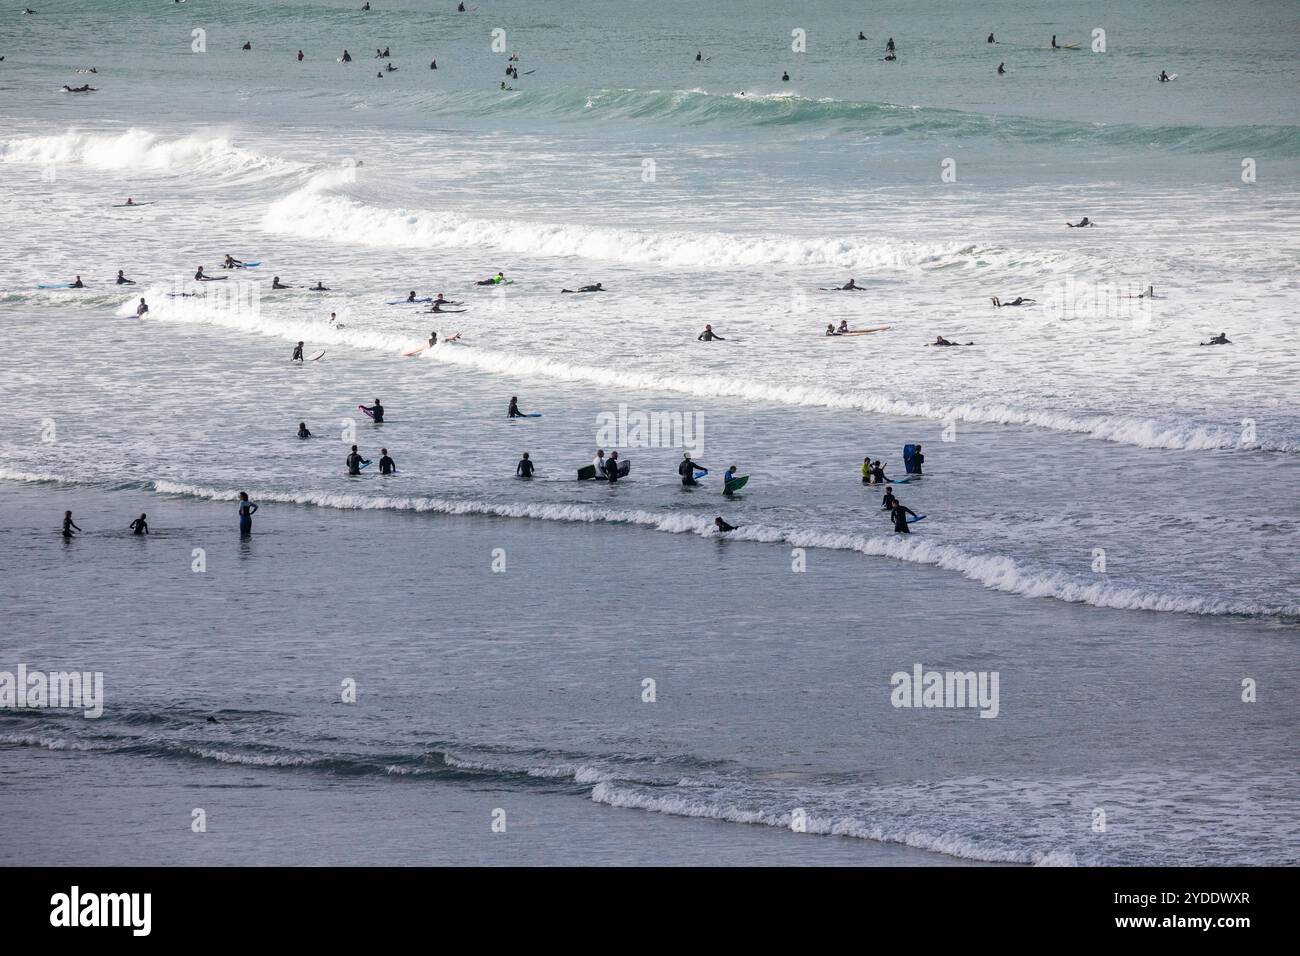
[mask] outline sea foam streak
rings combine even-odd
[[[298,171],[306,168],[303,164],[261,154],[235,146],[225,136],[203,133],[169,139],[147,131],[133,128],[121,133],[102,133],[70,131],[54,136],[9,139],[0,146],[0,162],[46,165],[76,164],[107,171],[164,173],[190,171],[212,176],[257,174],[272,175]]]

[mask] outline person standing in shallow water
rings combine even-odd
[[[252,516],[258,511],[258,506],[250,501],[247,492],[239,492],[239,525],[241,536],[247,536],[251,534],[252,526]]]
[[[71,538],[75,536],[73,532],[83,532],[74,522],[72,512],[66,511],[63,519],[62,534],[65,538]]]

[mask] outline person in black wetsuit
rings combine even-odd
[[[74,281],[71,285],[72,288],[80,289],[84,288],[84,284],[80,276],[81,275],[75,275]]]
[[[915,452],[912,458],[913,468],[913,474],[918,475],[923,475],[922,467],[924,460],[924,456],[921,450],[921,445],[917,444],[915,448]]]
[[[362,408],[371,413],[374,423],[379,424],[384,423],[384,409],[378,398],[376,398],[373,405],[368,407],[362,405]]]
[[[252,47],[251,46],[251,42],[246,41],[241,50],[247,51],[251,51]]]
[[[698,485],[698,481],[694,478],[694,473],[697,468],[703,470],[703,466],[699,465],[693,461],[689,453],[684,455],[684,460],[679,466],[678,472],[681,477],[683,486],[694,486]]]
[[[995,40],[994,33],[991,32],[988,36],[986,43],[991,44],[998,42]]]
[[[727,532],[735,530],[737,526],[732,525],[728,523],[720,516],[715,518],[714,527],[720,532]]]
[[[304,422],[300,422],[298,427],[297,436],[300,439],[311,439],[312,434]]]
[[[583,286],[576,290],[562,289],[561,293],[584,293],[604,291],[602,283],[595,283],[597,284]]]
[[[516,472],[516,477],[529,478],[533,477],[534,465],[531,460],[528,452],[524,452],[521,459],[517,465]]]
[[[1202,346],[1209,345],[1215,345],[1232,344],[1230,340],[1226,337],[1226,332],[1222,332],[1218,335],[1213,337],[1207,342],[1197,343]]]
[[[324,287],[322,282],[319,279],[315,286],[310,287],[309,291],[330,291],[329,287]]]
[[[149,531],[145,513],[142,513],[139,517],[132,522],[129,529],[136,535],[148,535]]]
[[[273,277],[272,290],[283,290],[293,288],[282,283],[279,276]]]
[[[899,503],[893,492],[892,486],[886,486],[885,492],[882,501],[882,511],[886,511],[891,510]]]
[[[304,343],[300,340],[294,348],[291,358],[291,361],[297,361],[301,362],[304,361],[304,357],[303,353]]]
[[[860,31],[857,38],[860,41],[864,41],[867,39],[864,34],[864,33]]]
[[[137,317],[141,317],[149,312],[149,307],[144,297],[140,297],[140,302],[136,310]]]
[[[73,531],[83,532],[74,522],[72,512],[69,510],[66,511],[63,519],[62,534],[65,538],[70,538],[74,536]]]
[[[116,281],[116,285],[129,284],[136,284],[134,281],[129,279],[124,276],[124,270],[119,270],[117,274]]]
[[[517,397],[513,396],[509,400],[508,414],[508,418],[526,417],[519,409],[517,403]]]
[[[345,461],[349,476],[356,476],[360,475],[361,467],[365,460],[358,454],[358,445],[351,445],[351,451]]]
[[[381,475],[392,475],[395,471],[395,461],[389,456],[386,448],[381,448],[381,457],[379,461],[379,469]]]
[[[887,40],[886,51],[888,53],[892,53],[896,51],[894,39],[891,37]]]
[[[992,297],[991,300],[995,307],[1026,306],[1034,304],[1036,300],[1019,296],[1015,300],[1008,302],[1003,302],[997,297]]]
[[[706,324],[704,331],[697,337],[697,341],[725,341],[724,338],[714,333],[710,324]]]
[[[412,289],[408,294],[406,301],[408,303],[416,303],[416,292]]]
[[[875,460],[872,466],[872,475],[875,483],[885,483],[887,479],[884,473],[884,469],[881,460]]]
[[[1095,226],[1095,223],[1090,220],[1086,215],[1079,223],[1067,223],[1066,226],[1072,228],[1089,227]]]
[[[917,517],[915,512],[895,500],[895,503],[890,511],[890,517],[894,524],[894,529],[895,533],[910,533],[906,516],[910,514],[913,518]]]
[[[783,71],[782,82],[789,82],[790,78],[788,72],[789,71]]]
[[[352,57],[351,57],[349,52],[345,49],[342,54],[341,61],[346,63],[352,61]]]
[[[1005,75],[1006,72],[1005,67],[1005,60],[998,65],[997,71],[997,75]]]
[[[854,277],[850,279],[846,284],[835,289],[837,291],[866,291],[863,287],[856,285]]]

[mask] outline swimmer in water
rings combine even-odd
[[[713,332],[711,324],[706,324],[704,331],[697,336],[697,341],[725,341],[725,339]]]
[[[298,427],[297,436],[300,440],[310,439],[313,435],[304,422],[300,422]]]
[[[714,527],[718,532],[723,533],[733,531],[737,529],[737,527],[728,523],[720,516],[715,518]]]

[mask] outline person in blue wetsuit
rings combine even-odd
[[[251,534],[252,526],[252,516],[258,511],[258,506],[250,501],[247,492],[239,492],[239,523],[240,531],[242,536],[247,536]]]

